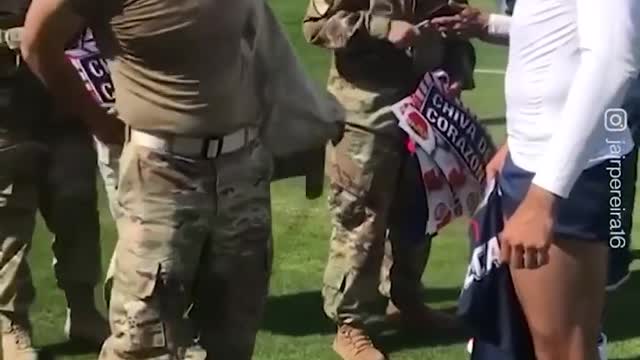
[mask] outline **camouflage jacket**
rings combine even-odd
[[[344,104],[346,100],[341,94],[355,91],[365,95],[370,101],[359,102],[364,111],[376,109],[380,103],[381,93],[393,93],[392,97],[381,103],[394,102],[412,91],[425,72],[439,68],[446,70],[455,80],[462,81],[465,89],[474,88],[473,69],[475,65],[475,51],[468,41],[456,39],[445,39],[437,32],[430,30],[423,30],[421,36],[409,51],[398,49],[386,40],[391,19],[400,19],[416,24],[426,19],[431,12],[441,5],[446,4],[448,0],[310,0],[303,24],[303,33],[309,43],[334,51],[329,77],[329,90]],[[372,108],[366,110],[368,104]]]

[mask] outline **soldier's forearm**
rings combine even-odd
[[[354,39],[357,36],[369,37],[379,39],[386,39],[389,31],[390,23],[390,19],[384,16],[373,15],[368,11],[347,11],[341,10],[330,16],[314,18],[310,17],[306,18],[303,24],[303,32],[307,41],[312,44],[330,49],[339,49],[347,47]]]
[[[96,103],[87,90],[83,82],[74,68],[67,60],[63,51],[58,52],[48,51],[41,51],[36,48],[31,48],[24,57],[25,61],[36,75],[46,86],[60,109],[71,116],[69,118],[76,119],[80,119],[86,123],[90,123],[94,119],[100,119],[104,118],[104,110]]]
[[[41,0],[32,4],[27,16],[22,34],[21,53],[23,58],[30,68],[48,88],[61,109],[81,119],[86,122],[90,122],[94,119],[101,119],[105,116],[104,111],[92,98],[79,75],[68,61],[65,55],[65,47],[72,37],[82,31],[83,21],[68,8],[63,0]]]

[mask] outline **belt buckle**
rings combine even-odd
[[[7,47],[7,48],[16,52],[19,50],[22,38],[22,28],[11,28],[4,30],[0,29],[0,45]]]
[[[14,60],[12,66],[1,69],[0,76],[7,77],[14,75],[21,64],[21,57],[19,51],[21,40],[21,28],[13,28],[11,29],[0,29],[0,48],[8,49],[10,53],[14,56]]]
[[[210,138],[203,141],[203,142],[201,155],[205,158],[210,159],[216,158],[221,155],[222,146],[225,138]]]

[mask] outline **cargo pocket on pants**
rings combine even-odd
[[[159,313],[144,300],[138,300],[125,303],[124,307],[127,319],[127,329],[130,346],[130,350],[132,351],[166,347],[165,329],[160,317]]]
[[[346,138],[333,149],[330,155],[329,166],[327,170],[327,174],[331,180],[331,185],[348,191],[354,195],[360,197],[364,197],[369,192],[373,179],[373,175],[369,168],[363,164],[358,163],[354,158],[358,156],[357,152],[351,151],[348,148],[352,145],[348,142],[352,140]]]
[[[158,297],[158,289],[161,267],[160,263],[154,266],[141,266],[137,263],[137,268],[124,274],[116,274],[118,284],[114,284],[112,302],[111,306],[113,310],[111,312],[114,334],[119,344],[118,348],[126,353],[134,353],[142,351],[168,347],[166,331],[161,312],[162,303]]]

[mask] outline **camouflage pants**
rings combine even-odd
[[[120,215],[117,220],[119,238],[114,255],[113,287],[109,307],[109,318],[112,336],[103,345],[100,359],[184,359],[187,348],[191,346],[195,334],[199,334],[199,342],[211,358],[246,360],[251,358],[268,290],[272,259],[271,230],[270,178],[273,172],[272,157],[259,142],[255,141],[240,150],[208,161],[164,154],[130,143],[125,145],[120,162],[120,177],[118,195]]]
[[[115,222],[119,215],[117,199],[117,192],[119,176],[119,163],[122,152],[122,146],[109,145],[105,144],[94,138],[94,143],[96,148],[98,167],[105,190],[110,211]],[[113,274],[115,267],[115,259],[114,254],[112,254],[106,275],[104,285],[104,295],[106,303],[109,304],[110,295],[113,283]]]
[[[419,174],[417,164],[406,155],[394,117],[386,107],[372,115],[350,114],[351,121],[372,124],[387,124],[378,128],[388,135],[381,135],[353,128],[348,130],[341,142],[331,150],[329,160],[329,170],[331,181],[329,204],[333,225],[328,263],[325,270],[323,292],[325,313],[337,323],[354,323],[364,325],[382,315],[389,298],[402,310],[408,310],[413,307],[421,306],[420,282],[427,260],[431,242],[422,232],[410,234],[403,228],[407,223],[401,220],[409,215],[405,200],[417,198],[414,191],[418,186]]]
[[[107,145],[94,138],[94,141],[98,158],[98,166],[105,189],[110,210],[113,220],[117,219],[119,215],[117,200],[117,194],[119,171],[119,163],[122,152],[122,146],[112,145]],[[112,254],[106,275],[103,289],[105,301],[108,307],[113,283],[113,276],[115,268],[115,256]],[[197,343],[188,349],[184,360],[204,360],[206,357],[206,353]]]
[[[27,313],[35,294],[27,259],[35,224],[36,213],[39,208],[47,226],[55,236],[53,243],[54,269],[58,285],[70,296],[75,289],[92,289],[97,283],[100,273],[99,223],[97,208],[96,177],[95,169],[96,157],[89,137],[85,132],[74,131],[52,135],[45,141],[16,142],[5,138],[0,147],[0,239],[2,251],[0,255],[0,311]]]
[[[113,218],[117,218],[117,188],[119,173],[119,160],[122,153],[122,146],[107,145],[94,138],[94,142],[97,154],[98,167],[105,188],[110,211]]]

